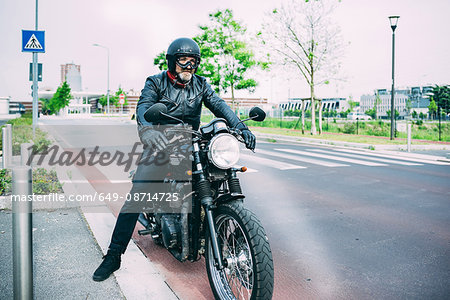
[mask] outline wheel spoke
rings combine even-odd
[[[209,260],[212,276],[217,283],[221,282],[220,293],[224,299],[250,299],[252,294],[254,277],[253,270],[253,263],[249,244],[243,230],[237,221],[232,217],[228,215],[222,215],[217,218],[217,235],[219,239],[222,254],[224,259],[228,261],[227,267],[222,270],[217,270],[214,265],[214,261]],[[209,257],[213,258],[211,246],[208,248]]]

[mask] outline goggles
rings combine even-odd
[[[187,57],[183,56],[176,59],[176,64],[183,69],[188,69],[188,68],[192,69],[196,69],[198,67],[199,63],[198,64],[199,60],[197,58],[191,57]]]

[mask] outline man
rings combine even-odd
[[[202,103],[218,117],[226,119],[231,127],[235,127],[241,130],[247,148],[255,149],[255,137],[226,104],[224,100],[218,97],[204,78],[195,74],[200,63],[200,49],[196,42],[188,38],[179,38],[172,42],[167,51],[166,57],[168,65],[168,70],[156,75],[148,77],[137,105],[136,114],[139,136],[144,145],[144,156],[155,149],[161,151],[167,146],[167,139],[162,133],[154,129],[152,124],[144,119],[144,113],[154,104],[159,102],[167,106],[168,114],[179,119],[190,125],[196,130],[200,125]],[[93,280],[102,281],[108,278],[112,273],[120,268],[121,256],[125,251],[134,230],[139,214],[134,212],[126,212],[127,201],[118,216],[107,254],[103,257],[103,261],[94,273]],[[130,193],[149,192],[149,185],[142,183],[158,173],[154,167],[139,165],[133,180],[133,186]],[[165,124],[174,124],[173,120],[168,119]]]

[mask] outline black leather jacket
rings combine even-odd
[[[161,73],[147,78],[146,82],[137,105],[136,114],[139,127],[155,125],[143,119],[145,111],[155,103],[160,102],[166,105],[168,109],[168,114],[182,120],[186,123],[191,125],[195,130],[199,129],[202,105],[203,104],[217,117],[226,119],[231,127],[236,127],[241,130],[248,128],[242,123],[238,124],[240,120],[226,103],[212,90],[211,86],[207,83],[205,78],[194,74],[189,84],[185,87],[181,87],[172,83],[168,77],[167,70]],[[175,123],[173,120],[166,120],[158,124],[170,124]]]

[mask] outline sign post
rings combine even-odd
[[[35,135],[35,129],[37,124],[38,110],[38,60],[37,53],[45,53],[45,31],[37,31],[37,4],[36,2],[36,30],[22,30],[22,52],[32,52],[32,69],[33,89],[32,93],[33,97],[33,114],[32,112],[33,120],[32,124],[33,126],[33,135]]]
[[[125,102],[125,96],[122,92],[119,96],[119,104],[121,105],[120,114],[123,114],[123,105]]]
[[[38,81],[42,81],[42,63],[38,63]],[[30,63],[29,72],[29,81],[33,81],[33,65],[34,64]]]

